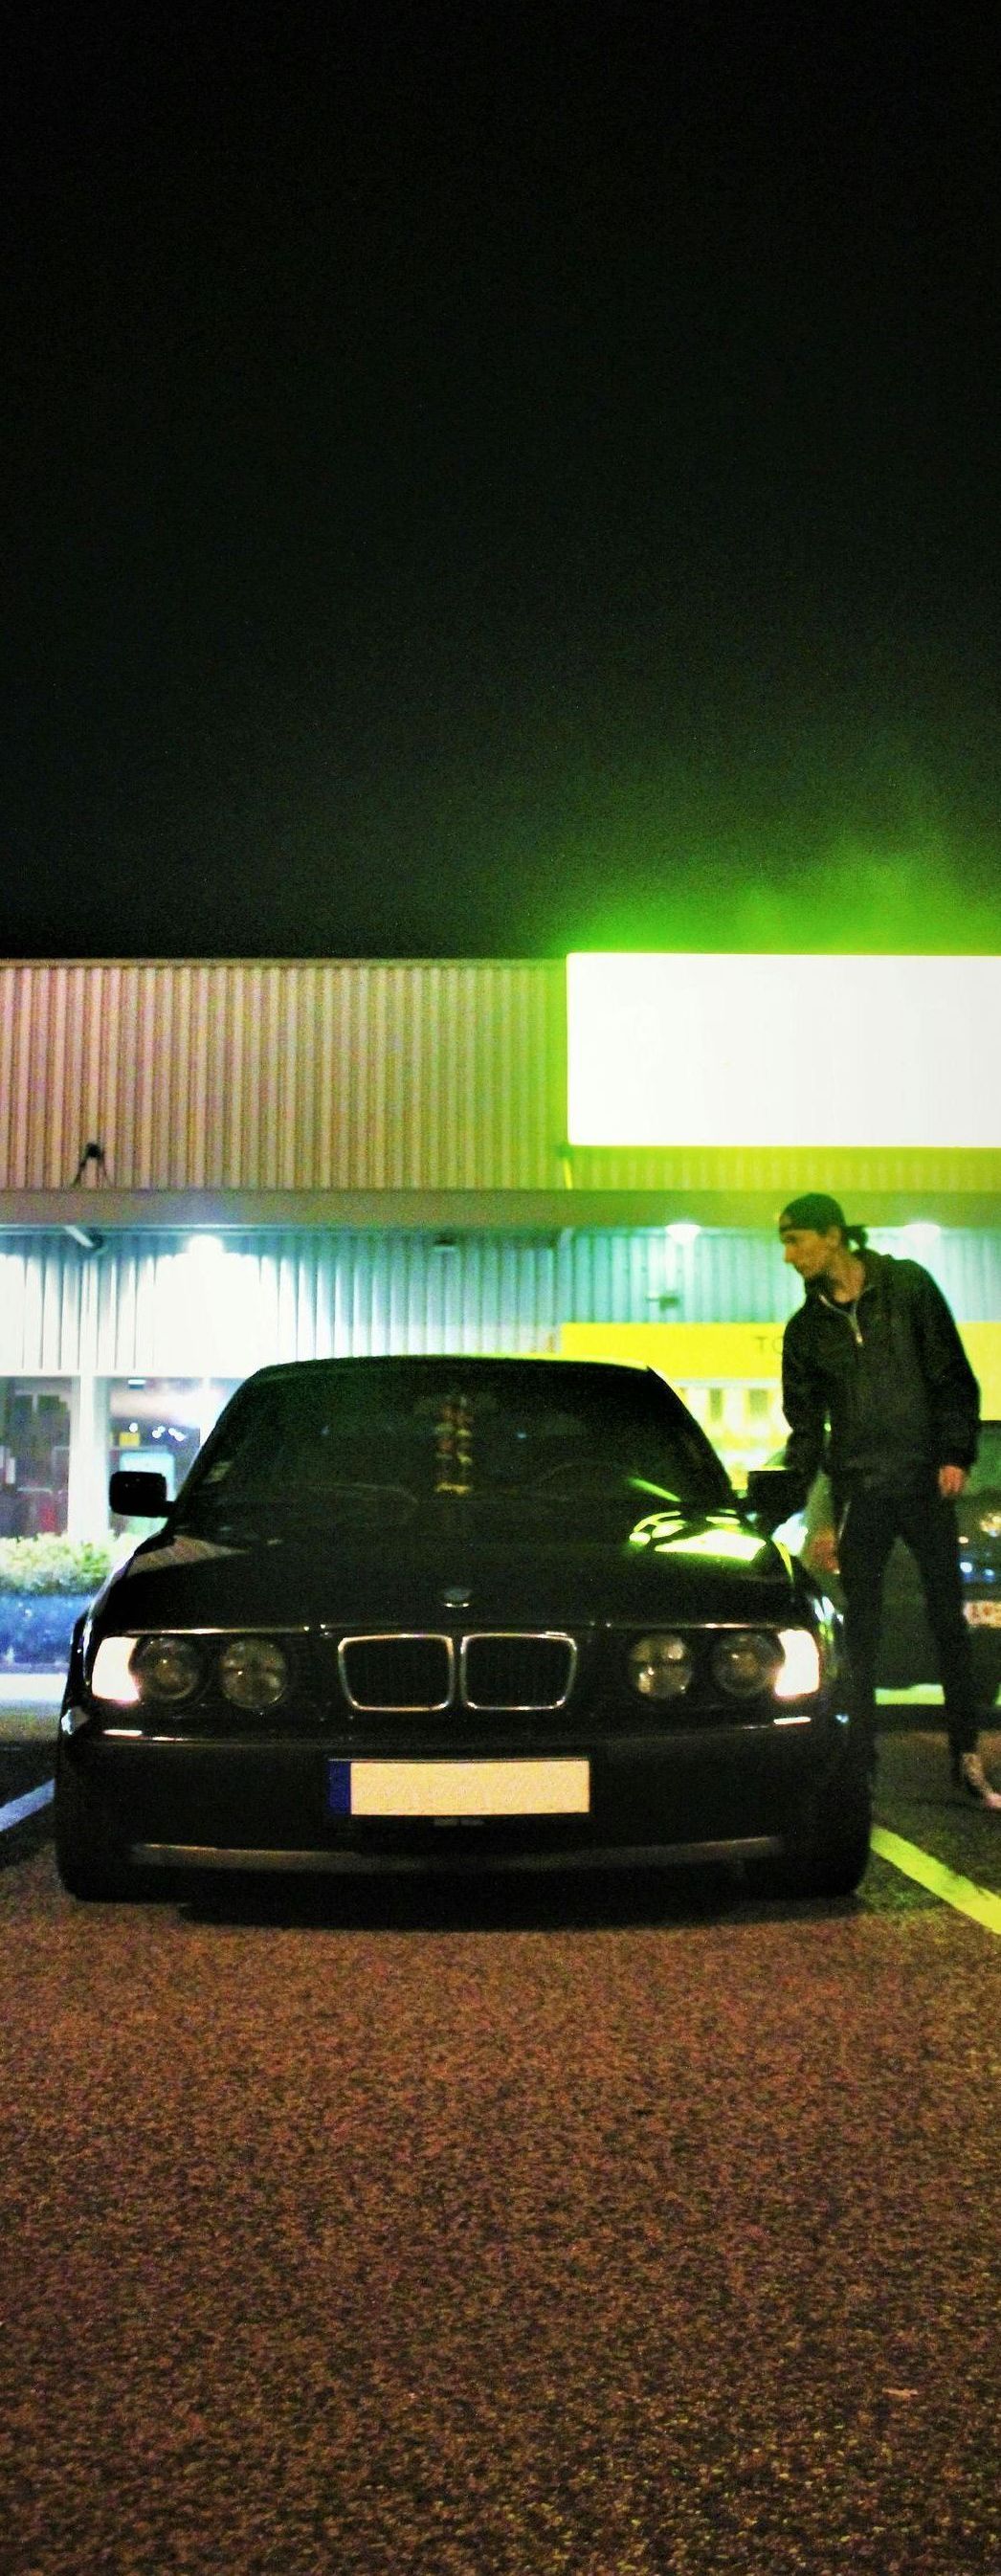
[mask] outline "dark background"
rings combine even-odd
[[[9,954],[549,955],[580,945],[984,948],[998,945],[999,44],[993,11],[964,26],[947,9],[608,4],[392,7],[321,8],[34,12],[6,48],[6,501],[0,946]]]

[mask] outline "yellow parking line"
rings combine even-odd
[[[871,1839],[873,1851],[943,1901],[995,1934],[1001,1936],[1001,1897],[942,1864],[922,1849],[887,1829],[875,1825]]]

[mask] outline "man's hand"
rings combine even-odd
[[[818,1574],[837,1575],[839,1569],[835,1531],[832,1527],[821,1526],[815,1530],[807,1541],[802,1551],[803,1559],[811,1571]]]
[[[955,1500],[962,1494],[966,1487],[968,1479],[966,1471],[957,1465],[947,1464],[940,1467],[938,1474],[938,1489],[943,1499]]]

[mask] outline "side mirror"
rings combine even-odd
[[[748,1473],[745,1504],[748,1516],[754,1524],[770,1532],[779,1527],[796,1509],[802,1498],[798,1482],[784,1466],[754,1468]]]
[[[161,1472],[119,1469],[112,1473],[109,1482],[109,1503],[112,1511],[122,1517],[159,1519],[165,1516],[168,1508],[167,1479]]]
[[[1001,1491],[996,1487],[968,1487],[960,1497],[957,1505],[959,1533],[962,1540],[968,1544],[979,1536],[994,1538],[1001,1536]]]

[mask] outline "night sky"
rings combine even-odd
[[[997,947],[1001,889],[999,524],[1001,520],[1001,58],[996,13],[893,7],[655,5],[384,5],[58,13],[41,0],[7,48],[2,950],[7,955],[554,956],[573,946]]]

